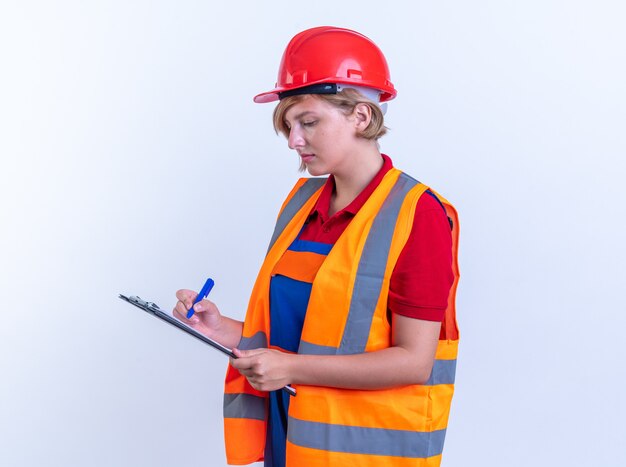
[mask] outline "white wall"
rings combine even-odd
[[[271,128],[272,105],[254,105],[251,96],[273,86],[284,45],[298,31],[320,24],[355,28],[372,38],[386,53],[399,94],[387,113],[391,131],[381,144],[397,165],[444,194],[459,208],[462,223],[461,282],[458,303],[462,340],[455,395],[444,455],[444,466],[617,466],[626,463],[623,441],[624,385],[622,330],[624,323],[624,187],[626,60],[623,3],[616,1],[439,2],[385,3],[364,0],[273,5],[257,2],[70,2],[3,2],[0,8],[0,300],[3,316],[0,326],[0,466],[225,466],[222,443],[221,394],[225,360],[218,354],[119,301],[117,293],[137,294],[171,309],[177,288],[199,288],[208,275],[217,281],[212,297],[224,311],[241,318],[281,201],[298,175],[298,160]]]

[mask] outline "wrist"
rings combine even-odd
[[[223,326],[221,317],[213,317],[209,320],[206,319],[206,317],[202,317],[202,319],[198,319],[194,327],[198,331],[210,339],[217,340],[216,337],[220,335]]]
[[[290,384],[303,384],[302,377],[303,366],[304,362],[303,356],[296,353],[288,353],[287,356],[286,370],[288,379]]]
[[[206,336],[229,348],[233,348],[239,346],[242,337],[243,323],[240,321],[220,315],[218,315],[215,320],[206,329]]]

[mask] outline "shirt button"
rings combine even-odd
[[[330,228],[326,226],[324,227],[323,228],[323,232],[328,233],[330,230]]]

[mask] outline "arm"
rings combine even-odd
[[[239,358],[235,360],[231,359],[231,364],[246,376],[255,389],[267,391],[278,389],[287,384],[302,384],[354,389],[379,389],[412,384],[422,384],[427,381],[431,373],[438,341],[441,323],[421,320],[393,314],[392,346],[383,350],[352,355],[317,356],[292,354],[268,349],[258,349],[247,351],[235,350]]]
[[[180,289],[176,294],[178,301],[173,311],[174,316],[181,321],[208,337],[229,348],[237,347],[241,339],[243,326],[242,322],[222,315],[216,305],[212,302],[208,300],[203,300],[197,303],[194,307],[195,314],[189,319],[186,318],[187,312],[191,307],[193,301],[197,295],[193,290]]]

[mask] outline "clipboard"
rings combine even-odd
[[[119,298],[137,307],[171,325],[183,331],[226,355],[235,359],[237,358],[232,350],[209,338],[183,323],[177,319],[161,310],[159,306],[152,302],[146,301],[137,296],[126,296],[119,293]],[[289,385],[281,388],[292,396],[296,396],[296,390]]]

